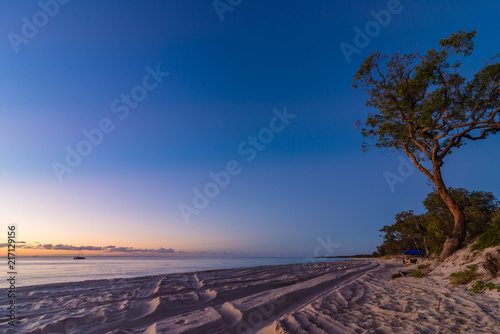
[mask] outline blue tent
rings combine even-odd
[[[423,255],[425,254],[417,250],[411,249],[407,251],[402,253],[404,255]]]

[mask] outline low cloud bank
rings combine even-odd
[[[40,244],[42,243],[28,244],[24,241],[16,242],[16,248],[40,250],[66,250],[77,251],[81,249],[87,251],[101,251],[113,253],[117,253],[121,252],[126,253],[155,253],[164,254],[175,253],[175,250],[171,248],[147,249],[145,248],[123,247],[118,247],[113,245],[103,246],[105,247],[97,246],[79,246],[59,244],[54,245],[52,244]],[[0,243],[0,248],[8,247],[9,243]]]

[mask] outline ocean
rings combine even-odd
[[[265,257],[259,258],[241,257],[237,258],[197,257],[118,257],[88,257],[83,260],[76,260],[65,257],[44,258],[40,257],[16,259],[16,286],[26,286],[53,283],[83,281],[87,280],[134,277],[200,271],[207,270],[252,267],[266,265],[275,265],[342,260],[343,259],[324,259],[284,257]]]

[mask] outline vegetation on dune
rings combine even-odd
[[[421,278],[426,276],[426,275],[423,271],[417,270],[410,272],[410,275],[415,278]]]
[[[445,157],[468,142],[484,139],[500,130],[500,64],[495,56],[487,63],[469,80],[460,74],[461,64],[458,58],[470,56],[474,47],[473,40],[477,31],[466,32],[460,31],[439,41],[439,48],[429,50],[423,55],[417,52],[403,55],[396,53],[390,57],[377,51],[364,60],[354,77],[354,88],[363,87],[368,94],[367,105],[376,109],[377,113],[369,114],[362,132],[364,137],[373,140],[376,144],[364,143],[362,148],[373,147],[405,153],[413,163],[436,187],[436,192],[448,209],[444,214],[453,216],[453,225],[440,226],[439,221],[428,227],[437,229],[428,233],[445,233],[441,236],[435,236],[440,240],[444,237],[440,258],[442,261],[460,247],[469,235],[475,234],[474,227],[468,226],[467,217],[468,212],[459,203],[460,199],[454,196],[445,184],[442,173]],[[420,224],[423,218],[410,212],[401,214],[400,221],[412,220],[407,227],[417,229],[427,224]],[[475,226],[480,230],[482,225]],[[427,217],[426,222],[432,219]]]
[[[487,288],[487,289],[492,290],[496,289],[496,290],[500,292],[500,286],[498,286],[491,282],[486,284],[482,281],[478,281],[473,285],[472,290],[473,293],[478,293],[482,291]]]
[[[425,263],[417,265],[417,269],[425,269],[429,267],[431,265],[428,263]]]
[[[492,247],[500,245],[500,211],[498,209],[490,223],[485,230],[483,234],[479,237],[477,242],[471,248],[471,250],[476,251],[481,251],[488,247]]]
[[[446,240],[453,234],[454,218],[451,212],[436,191],[429,193],[423,203],[426,210],[423,214],[416,214],[412,211],[405,211],[396,215],[393,225],[385,225],[380,231],[384,239],[382,245],[377,247],[378,255],[400,254],[408,249],[413,248],[423,252],[428,256],[440,253]],[[480,236],[477,243],[473,246],[473,250],[481,250],[485,248],[500,245],[500,216],[499,203],[492,193],[479,191],[470,192],[461,188],[454,189],[450,187],[449,191],[463,210],[467,227],[465,241],[471,241]]]
[[[469,265],[466,270],[454,273],[451,274],[449,278],[450,278],[450,283],[455,286],[469,283],[474,280],[477,276],[477,269],[475,265]]]

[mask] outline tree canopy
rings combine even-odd
[[[370,113],[362,130],[363,137],[376,141],[374,144],[364,142],[363,149],[373,146],[378,148],[405,152],[417,168],[433,182],[439,195],[451,212],[454,218],[453,230],[446,241],[441,256],[442,260],[461,246],[466,236],[466,220],[463,210],[450,193],[443,179],[442,172],[443,159],[455,149],[465,145],[467,141],[473,141],[484,139],[500,130],[500,64],[495,56],[486,64],[469,80],[459,73],[462,65],[458,58],[470,56],[474,46],[473,41],[476,31],[467,32],[461,31],[441,40],[437,49],[430,49],[423,55],[418,52],[403,55],[396,53],[391,56],[376,52],[364,60],[354,77],[354,88],[364,87],[368,94],[367,106],[377,109],[377,113]]]
[[[454,217],[435,189],[433,192],[429,193],[423,202],[426,211],[421,214],[415,214],[413,210],[400,212],[395,217],[395,222],[380,229],[383,234],[383,244],[376,248],[379,255],[400,254],[404,251],[413,248],[421,251],[428,255],[440,253],[446,239],[450,237],[454,227]],[[465,213],[467,225],[466,242],[471,240],[493,228],[500,231],[500,216],[499,203],[492,193],[480,191],[468,191],[462,188],[450,188],[450,192]]]
[[[476,73],[473,79],[468,80],[458,73],[462,63],[457,59],[452,63],[454,57],[472,55],[474,32],[466,32],[460,31],[439,42],[440,49],[430,49],[424,56],[417,53],[402,55],[395,53],[390,57],[379,52],[374,53],[364,60],[354,78],[354,87],[362,86],[366,88],[369,96],[366,105],[377,109],[379,114],[370,114],[362,131],[363,137],[376,139],[375,147],[404,151],[424,174],[430,178],[434,177],[432,169],[424,168],[423,161],[442,161],[445,156],[451,153],[453,148],[457,148],[465,144],[467,139],[472,140],[484,139],[489,135],[500,130],[500,63],[493,61],[498,57],[493,57],[489,63]],[[364,150],[371,144],[364,143]]]

